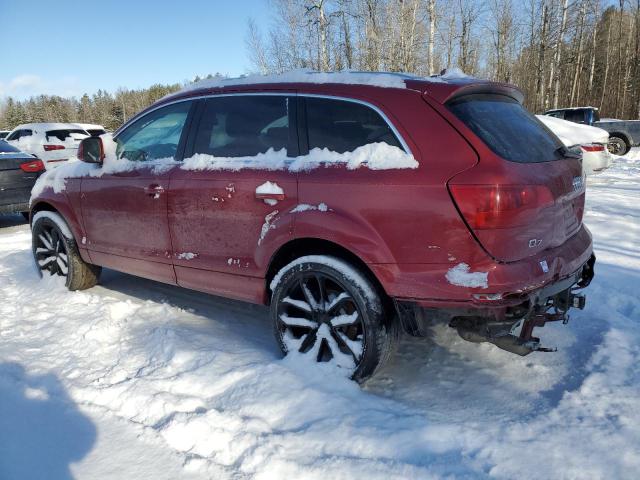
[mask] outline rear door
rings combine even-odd
[[[198,126],[193,133],[192,145],[183,166],[174,170],[171,177],[168,211],[177,280],[179,285],[250,301],[260,301],[266,265],[276,245],[281,244],[291,233],[289,212],[297,203],[297,175],[286,170],[287,152],[294,155],[297,150],[297,137],[295,131],[295,96],[286,94],[242,94],[213,97],[204,101]]]
[[[167,194],[172,166],[184,141],[185,127],[193,102],[187,101],[173,104],[151,111],[127,127],[116,137],[118,157],[129,160],[119,165],[104,164],[102,176],[82,177],[81,194],[82,210],[86,233],[86,244],[95,263],[165,282],[175,283],[175,277],[171,263],[172,250],[167,219]]]

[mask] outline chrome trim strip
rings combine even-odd
[[[237,92],[233,93],[225,93],[215,94],[215,93],[177,99],[173,101],[161,104],[152,109],[145,112],[142,116],[138,115],[134,116],[116,131],[113,136],[115,138],[126,128],[132,123],[160,108],[187,101],[193,101],[205,98],[239,96],[293,96],[300,97],[321,98],[345,101],[360,104],[372,109],[381,116],[396,137],[400,143],[405,153],[413,154],[411,150],[393,123],[379,107],[366,101],[349,97],[307,93],[299,92]]]

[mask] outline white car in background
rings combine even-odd
[[[96,137],[107,133],[105,129],[102,125],[97,124],[77,123],[74,124],[78,126],[84,130],[90,135]]]
[[[609,136],[608,132],[599,128],[587,125],[579,124],[546,115],[537,115],[537,118],[547,126],[563,143],[566,147],[579,147],[583,156],[583,169],[586,174],[591,174],[602,171],[609,167],[612,162],[612,157],[607,147]]]
[[[75,124],[67,123],[31,123],[19,125],[6,137],[6,141],[22,151],[32,154],[43,161],[47,169],[52,168],[63,162],[76,157],[78,147],[81,140],[90,136],[87,131]]]

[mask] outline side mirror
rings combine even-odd
[[[97,137],[87,137],[80,142],[77,154],[78,159],[87,163],[102,164],[105,156],[103,143],[101,138]]]

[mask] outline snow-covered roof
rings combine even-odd
[[[105,129],[104,126],[98,124],[78,123],[74,123],[74,125],[78,126],[83,129],[100,129],[104,130]]]
[[[581,106],[579,107],[572,107],[562,108],[558,108],[547,110],[547,112],[554,112],[559,111],[574,110],[587,109],[600,110],[596,107],[590,106]]]
[[[300,69],[278,74],[260,75],[256,74],[243,76],[235,78],[228,78],[216,77],[195,82],[183,88],[180,92],[202,89],[220,88],[230,86],[261,84],[288,83],[299,83],[322,84],[330,83],[337,84],[365,85],[390,88],[406,88],[405,80],[413,80],[437,83],[446,83],[450,81],[473,80],[473,78],[466,75],[459,69],[455,68],[447,70],[446,74],[428,77],[423,77],[407,73],[397,72],[368,72],[347,70],[332,72],[322,72],[306,69]]]
[[[580,124],[545,115],[537,115],[537,118],[541,121],[567,146],[580,145],[592,143],[608,143],[609,133],[602,129],[588,125]]]
[[[28,123],[19,125],[14,128],[14,130],[25,129],[31,129],[37,132],[43,132],[51,130],[78,129],[83,129],[77,125],[79,124],[71,123],[63,123],[45,122],[40,123]]]

